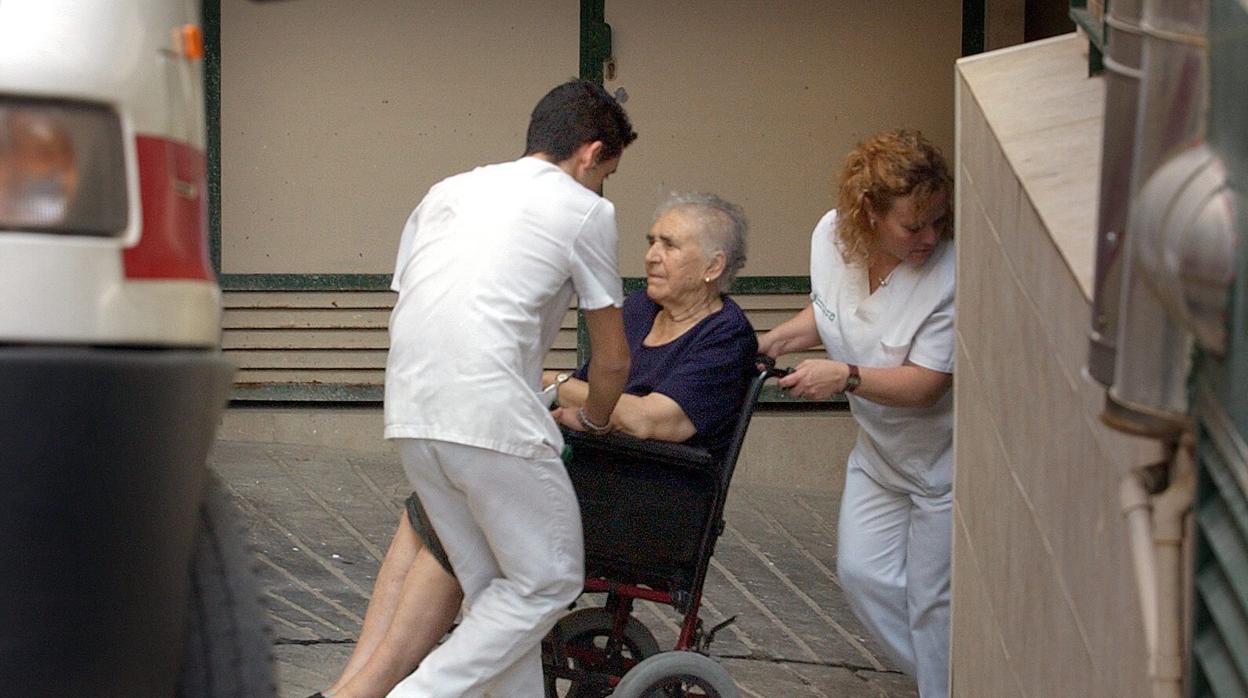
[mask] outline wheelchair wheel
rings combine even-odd
[[[711,658],[693,651],[670,651],[652,656],[640,663],[625,675],[612,695],[616,698],[689,698],[695,697],[718,698],[739,698],[740,694],[735,683],[726,670]]]
[[[635,618],[630,617],[624,628],[624,636],[619,648],[609,647],[613,625],[612,614],[602,607],[578,609],[562,619],[548,637],[549,641],[562,643],[557,655],[543,642],[543,666],[549,668],[558,663],[556,656],[562,655],[563,668],[593,672],[601,677],[601,681],[586,682],[559,678],[547,671],[545,679],[545,698],[597,698],[611,694],[611,690],[606,681],[609,676],[620,677],[643,660],[660,652],[657,642],[646,626]]]

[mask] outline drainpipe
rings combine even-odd
[[[1127,216],[1126,263],[1123,267],[1113,384],[1109,387],[1103,419],[1115,428],[1145,436],[1174,439],[1191,426],[1186,396],[1193,340],[1186,328],[1166,311],[1154,290],[1168,281],[1140,263],[1141,257],[1150,258],[1153,242],[1140,240],[1134,211]],[[1130,190],[1134,193],[1132,205],[1144,198],[1138,194],[1171,155],[1203,137],[1208,93],[1207,53],[1204,37],[1208,13],[1208,3],[1202,0],[1185,1],[1145,0],[1139,27],[1143,35],[1140,82]]]
[[[1238,252],[1233,194],[1220,161],[1204,145],[1183,151],[1160,168],[1143,187],[1131,211],[1133,256],[1128,270],[1136,275],[1134,290],[1156,308],[1166,322],[1130,326],[1142,316],[1125,314],[1122,336],[1139,337],[1160,328],[1182,328],[1184,341],[1215,357],[1226,353],[1225,315]],[[1121,483],[1121,498],[1131,544],[1149,650],[1149,669],[1156,698],[1179,698],[1184,674],[1184,600],[1189,582],[1183,562],[1184,521],[1191,508],[1194,493],[1193,430],[1182,426],[1173,434],[1153,432],[1171,445],[1169,457],[1161,464],[1131,471]],[[1186,357],[1180,366],[1150,365],[1156,385],[1130,386],[1133,395],[1186,378]],[[1189,418],[1185,412],[1165,413],[1155,407],[1147,419],[1159,415],[1173,425]],[[1116,382],[1128,377],[1146,381],[1149,374],[1132,366],[1133,372],[1118,372]],[[1133,412],[1130,432],[1139,433],[1139,412]],[[1115,383],[1106,404],[1114,401],[1119,382]],[[1129,349],[1119,352],[1119,359],[1133,354]]]
[[[1128,535],[1142,613],[1148,657],[1148,668],[1153,698],[1180,698],[1183,688],[1185,648],[1185,603],[1188,585],[1184,552],[1187,517],[1194,501],[1195,475],[1192,438],[1189,431],[1178,444],[1167,444],[1166,458],[1159,463],[1131,470],[1122,480],[1120,492],[1122,510],[1127,523]]]
[[[1191,508],[1195,489],[1195,470],[1192,456],[1193,444],[1189,434],[1177,451],[1169,487],[1153,500],[1153,538],[1156,565],[1157,637],[1149,662],[1155,698],[1182,698],[1185,649],[1184,614],[1187,579],[1183,553],[1185,519]]]
[[[1118,321],[1118,306],[1121,293],[1128,205],[1132,194],[1131,182],[1134,136],[1139,93],[1142,34],[1140,27],[1141,0],[1114,0],[1106,9],[1106,48],[1103,58],[1104,67],[1105,99],[1093,306],[1089,336],[1088,375],[1105,386],[1113,385]]]
[[[1148,488],[1144,483],[1145,475],[1140,472],[1134,471],[1121,479],[1120,495],[1122,512],[1126,521],[1131,556],[1133,563],[1146,640],[1146,648],[1151,658],[1156,650],[1158,617],[1157,590],[1157,574],[1152,541],[1152,506],[1149,496]]]
[[[1102,419],[1119,430],[1160,439],[1169,451],[1162,464],[1136,469],[1125,475],[1120,492],[1131,545],[1149,651],[1149,672],[1155,698],[1177,698],[1183,694],[1185,600],[1190,581],[1184,562],[1185,521],[1191,509],[1194,492],[1193,431],[1187,395],[1194,348],[1215,356],[1226,353],[1225,317],[1238,253],[1234,198],[1222,163],[1203,143],[1208,97],[1208,61],[1205,37],[1209,9],[1206,1],[1145,0],[1139,27],[1143,40],[1125,249],[1120,256],[1120,293],[1116,329],[1095,314],[1088,372],[1098,378],[1096,329],[1116,330],[1114,366]],[[1116,201],[1107,196],[1104,174],[1102,188],[1101,235],[1113,231]],[[1112,285],[1116,258],[1111,254],[1103,271],[1098,256],[1098,284]],[[1098,252],[1118,253],[1112,238],[1099,240]],[[1107,170],[1121,169],[1120,163],[1106,162]]]

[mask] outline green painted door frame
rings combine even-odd
[[[220,0],[203,0],[204,62],[207,135],[207,175],[210,198],[209,215],[210,256],[224,291],[389,291],[390,273],[367,274],[351,273],[284,273],[232,274],[222,273],[221,202],[221,21]],[[583,78],[602,83],[605,63],[612,57],[611,28],[605,21],[605,0],[580,0],[580,45],[578,74]],[[738,278],[730,291],[737,295],[786,294],[808,295],[811,290],[809,276],[749,276]],[[984,48],[985,0],[963,0],[962,55],[981,52]],[[280,390],[265,392],[254,399],[348,400],[375,400],[380,398],[371,392],[334,390],[343,386],[322,386],[323,390],[312,396],[301,393],[285,396]],[[624,278],[625,292],[634,292],[644,287],[644,278]],[[767,402],[793,402],[770,386],[763,399]],[[577,345],[585,346],[582,322]],[[829,401],[843,405],[840,398]]]
[[[220,213],[221,179],[220,147],[221,143],[221,33],[220,0],[203,0],[203,24],[205,43],[205,94],[208,133],[207,146],[207,174],[210,197],[209,224],[211,260],[223,289],[229,291],[388,291],[391,274],[300,273],[222,274]],[[579,73],[582,78],[602,82],[604,62],[611,56],[611,28],[605,21],[605,0],[580,0],[580,60]],[[804,276],[760,276],[739,278],[732,289],[736,294],[809,293],[809,278]],[[625,279],[627,288],[640,288],[641,279]]]
[[[983,53],[986,43],[986,0],[962,0],[962,57]]]

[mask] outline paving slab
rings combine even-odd
[[[389,453],[269,443],[218,440],[209,461],[238,507],[256,551],[275,644],[281,698],[301,698],[330,684],[352,651],[381,559],[393,533],[409,488],[397,459]],[[702,616],[708,627],[735,615],[737,620],[717,636],[710,653],[732,674],[745,697],[786,698],[791,696],[900,698],[918,695],[911,679],[897,671],[851,613],[835,575],[835,527],[838,505],[836,495],[757,485],[734,485],[726,510],[727,528],[719,540],[704,592]],[[665,606],[642,601],[635,615],[651,629],[661,647],[672,647],[678,631],[678,614]]]

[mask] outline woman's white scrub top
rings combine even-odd
[[[845,262],[835,235],[835,210],[827,212],[814,229],[811,246],[811,295],[818,332],[830,359],[867,367],[888,368],[910,363],[944,373],[953,373],[955,344],[954,323],[955,255],[952,241],[941,242],[922,265],[902,261],[873,295],[869,291],[866,266]],[[852,394],[846,394],[860,431],[849,460],[884,485],[929,496],[944,494],[952,484],[952,389],[933,406],[925,408],[905,408],[880,405]]]

